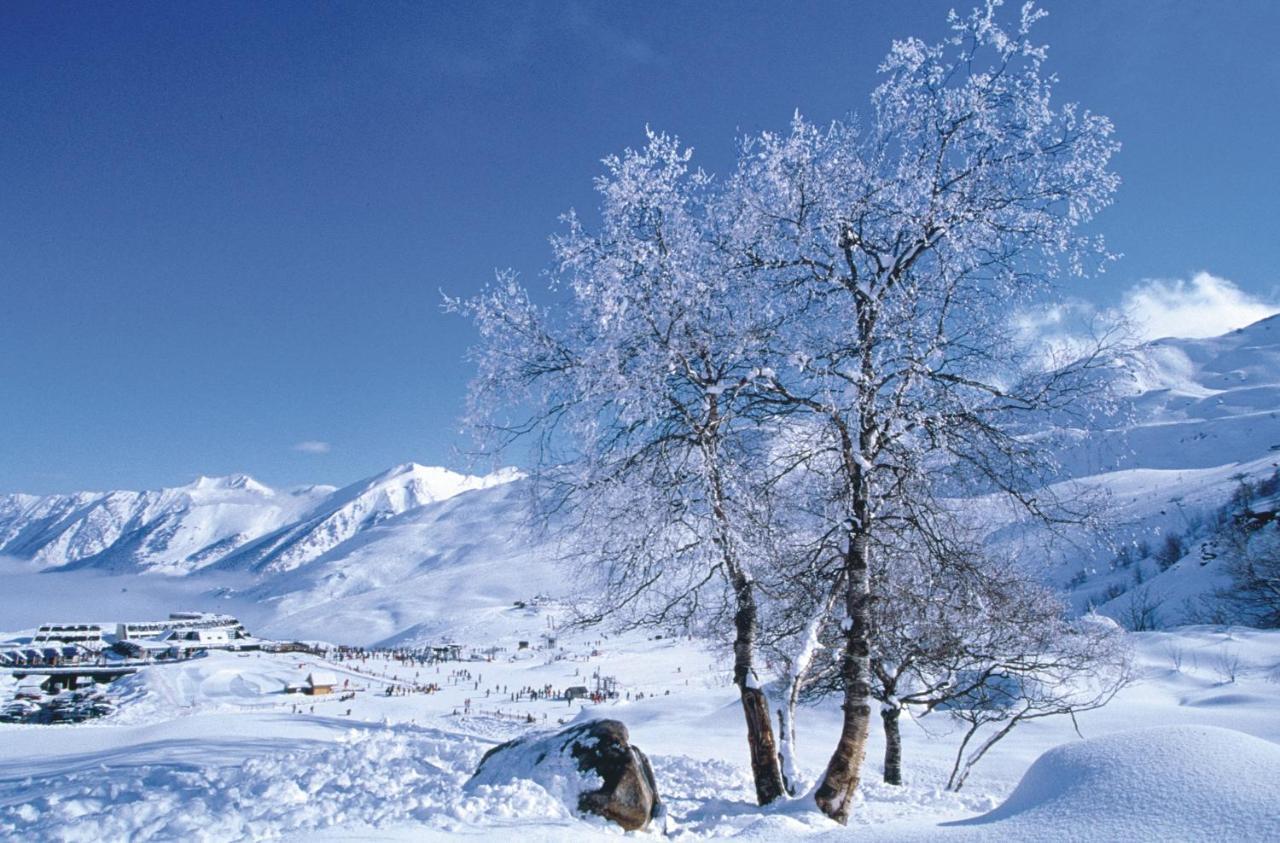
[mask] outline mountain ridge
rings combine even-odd
[[[475,478],[443,468],[407,463],[341,488],[319,485],[277,491],[242,473],[217,477],[200,476],[189,484],[158,490],[87,492],[41,496],[17,494],[0,495],[0,554],[30,561],[46,569],[102,568],[116,572],[158,572],[187,575],[210,565],[289,568],[304,563],[383,518],[466,491],[511,481],[516,476],[510,469]]]
[[[515,468],[477,476],[406,462],[339,488],[319,486],[276,491],[245,475],[198,479],[184,486],[148,492],[84,492],[43,497],[17,494],[0,496],[0,554],[27,560],[46,570],[94,570],[114,573],[221,574],[236,578],[235,594],[272,607],[276,632],[303,632],[320,623],[364,624],[372,641],[400,640],[413,629],[425,634],[438,629],[435,617],[464,604],[500,612],[515,600],[564,590],[566,577],[553,563],[554,550],[516,528],[524,520],[521,475]],[[1118,410],[1066,433],[1062,458],[1071,479],[1101,488],[1114,500],[1116,542],[1156,547],[1175,530],[1189,536],[1187,521],[1226,502],[1242,478],[1267,477],[1280,466],[1280,315],[1218,337],[1192,340],[1161,339],[1138,346],[1123,368],[1116,370]],[[1044,557],[1044,577],[1065,589],[1078,611],[1093,606],[1119,616],[1133,595],[1157,592],[1180,601],[1221,585],[1222,559],[1206,563],[1189,548],[1187,558],[1171,566],[1142,555],[1118,568],[1104,549],[1058,564]]]

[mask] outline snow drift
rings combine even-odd
[[[1210,828],[1216,840],[1280,840],[1280,814],[1276,810],[1276,782],[1280,780],[1280,745],[1228,729],[1205,726],[1169,726],[1129,731],[1055,747],[1042,755],[1027,771],[1018,786],[1003,804],[986,815],[950,825],[981,828],[982,836],[1021,840],[1202,840]]]

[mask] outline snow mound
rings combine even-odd
[[[1055,747],[1042,755],[1027,771],[1016,789],[1001,806],[982,816],[950,825],[987,827],[982,833],[1022,840],[1201,840],[1210,829],[1215,840],[1280,840],[1280,814],[1275,810],[1276,781],[1280,779],[1280,745],[1232,730],[1205,726],[1169,726],[1129,731]]]
[[[120,709],[113,719],[114,723],[140,723],[153,722],[198,709],[202,711],[225,710],[229,711],[286,706],[298,702],[298,698],[286,696],[283,691],[286,684],[300,682],[306,672],[283,660],[242,657],[232,653],[214,652],[186,663],[151,667],[112,683],[107,690]]]

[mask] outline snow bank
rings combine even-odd
[[[213,744],[193,758],[160,746],[142,746],[130,751],[83,757],[81,765],[64,773],[0,781],[0,839],[78,841],[145,839],[220,841],[258,839],[352,823],[377,827],[389,822],[414,822],[449,831],[463,817],[473,823],[485,815],[460,803],[460,776],[454,771],[469,766],[479,754],[478,744],[426,730],[353,730],[337,742],[275,741],[245,755]]]
[[[1235,841],[1280,839],[1280,814],[1276,809],[1276,782],[1280,780],[1280,745],[1228,729],[1203,726],[1175,726],[1130,731],[1063,745],[1047,751],[1030,767],[1015,790],[1001,806],[983,816],[949,825],[981,827],[982,836],[1024,840],[1191,840],[1212,838]]]

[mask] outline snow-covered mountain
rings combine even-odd
[[[152,491],[84,492],[40,497],[20,494],[0,496],[0,554],[33,560],[44,567],[93,567],[120,571],[141,569],[183,574],[213,564],[246,543],[294,521],[335,492],[332,487],[314,486],[278,492],[243,474],[217,478],[201,477],[186,486]]]
[[[1213,607],[1203,599],[1229,583],[1224,571],[1229,560],[1217,550],[1211,521],[1245,483],[1264,483],[1280,468],[1280,316],[1274,316],[1218,337],[1195,340],[1164,338],[1136,348],[1126,366],[1112,373],[1121,400],[1115,414],[1097,419],[1091,428],[1069,432],[1074,441],[1063,456],[1072,476],[1109,494],[1113,549],[1096,548],[1093,555],[1077,551],[1073,559],[1050,574],[1052,579],[1069,590],[1077,610],[1092,606],[1130,626],[1149,622],[1157,626],[1208,620]]]
[[[545,560],[551,555],[523,530],[520,475],[512,469],[477,477],[409,463],[340,489],[321,486],[275,491],[247,477],[202,478],[187,486],[157,491],[0,496],[0,555],[30,560],[43,569],[188,574],[234,580],[233,591],[264,608],[268,631],[291,635],[342,629],[341,640],[373,642],[439,633],[441,617],[464,605],[476,622],[518,599],[565,590],[564,576]],[[1077,608],[1098,604],[1119,618],[1136,595],[1159,593],[1180,601],[1220,585],[1220,563],[1205,564],[1191,526],[1228,500],[1242,478],[1268,478],[1280,463],[1280,319],[1279,315],[1214,339],[1161,339],[1139,348],[1123,368],[1113,371],[1121,396],[1119,411],[1066,433],[1071,441],[1063,458],[1076,478],[1110,493],[1119,525],[1115,539],[1155,552],[1165,536],[1175,532],[1187,539],[1186,558],[1170,566],[1136,552],[1118,567],[1106,549],[1055,567],[1048,576],[1073,592]],[[1175,612],[1167,612],[1166,623],[1182,620]]]
[[[513,482],[467,492],[386,518],[305,565],[261,579],[246,595],[272,605],[271,619],[262,629],[263,634],[281,637],[305,635],[310,630],[332,628],[347,631],[347,640],[384,642],[436,640],[440,636],[480,639],[496,624],[508,628],[516,601],[527,602],[538,595],[558,597],[566,595],[569,585],[548,549],[527,526],[525,484]]]
[[[219,478],[201,477],[189,485],[153,491],[88,492],[40,497],[20,494],[0,496],[0,554],[34,561],[44,568],[81,568],[185,574],[213,566],[220,569],[243,567],[275,573],[305,564],[371,526],[400,513],[474,489],[505,483],[517,476],[508,470],[480,478],[410,463],[346,487],[314,486],[276,491],[243,474]]]
[[[1077,445],[1067,457],[1067,463],[1076,477],[1129,469],[1175,470],[1208,469],[1232,463],[1247,463],[1273,453],[1280,460],[1280,314],[1218,337],[1192,340],[1169,338],[1155,340],[1136,349],[1125,366],[1112,373],[1121,401],[1117,413],[1096,419],[1089,429],[1076,431]]]
[[[510,469],[479,477],[459,474],[443,468],[407,463],[370,478],[332,492],[295,522],[284,526],[226,555],[219,565],[225,567],[247,567],[270,573],[289,571],[316,559],[367,529],[404,512],[453,497],[463,492],[507,483],[520,475]]]

